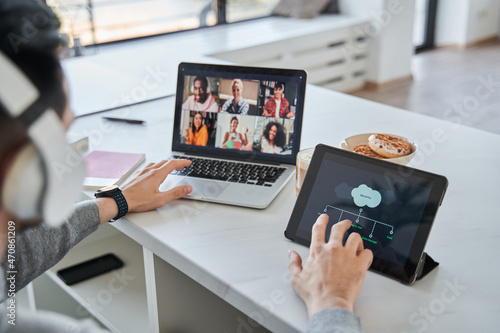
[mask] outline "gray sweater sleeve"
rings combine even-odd
[[[97,203],[92,200],[88,200],[75,205],[72,214],[63,225],[56,227],[50,227],[43,223],[18,233],[16,232],[15,264],[17,272],[16,281],[16,291],[20,290],[40,275],[49,269],[61,260],[72,247],[97,229],[100,223],[99,209]],[[2,260],[2,267],[4,272],[9,271],[7,264],[7,255]],[[0,303],[4,301],[4,293],[2,293]]]
[[[359,317],[347,309],[339,308],[329,308],[316,313],[309,319],[306,331],[308,333],[363,333]]]

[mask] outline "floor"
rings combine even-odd
[[[500,42],[496,41],[462,50],[444,48],[421,53],[414,56],[412,67],[413,81],[401,86],[380,91],[364,89],[351,94],[353,95],[404,109],[455,122],[494,133],[500,134]]]

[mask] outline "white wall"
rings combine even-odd
[[[438,3],[438,9],[436,21],[436,46],[455,45],[465,46],[496,35],[500,35],[500,0],[440,0]]]
[[[500,0],[471,0],[469,6],[469,11],[467,31],[466,42],[469,44],[497,35],[500,18]]]
[[[415,4],[414,0],[340,0],[340,9],[343,14],[358,16],[367,16],[372,23],[368,36],[371,41],[370,43],[368,65],[367,80],[377,83],[382,83],[407,77],[411,74],[411,59],[414,52],[414,48],[412,44],[413,28],[413,23],[415,8]]]
[[[437,46],[452,45],[465,45],[466,43],[469,0],[439,0],[438,4],[436,20],[436,29],[435,42]]]
[[[391,22],[384,28],[384,32],[380,36],[379,41],[379,47],[382,51],[379,61],[379,71],[373,79],[376,82],[381,83],[407,77],[411,74],[411,61],[414,54],[413,35],[415,7],[415,2],[412,0],[401,1],[400,12],[393,13]],[[387,0],[385,10],[390,10],[392,0]]]

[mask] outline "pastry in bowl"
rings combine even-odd
[[[382,159],[395,163],[405,165],[413,158],[417,150],[417,145],[405,138],[397,135],[377,133],[368,133],[350,136],[340,143],[340,148],[375,158]]]
[[[371,150],[372,150],[379,155],[388,158],[397,158],[402,157],[408,155],[412,153],[412,148],[409,142],[404,139],[403,138],[388,134],[380,134],[372,134],[368,139],[368,144]]]
[[[377,158],[383,159],[386,158],[382,156],[377,153],[371,149],[369,145],[363,144],[362,145],[358,145],[353,148],[353,151],[357,153],[372,157]]]

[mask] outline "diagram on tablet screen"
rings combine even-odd
[[[339,215],[338,222],[344,219],[348,219],[353,221],[353,227],[361,229],[371,230],[367,238],[363,237],[363,239],[373,243],[378,243],[374,240],[372,240],[376,226],[377,228],[387,228],[387,239],[392,240],[392,236],[394,233],[394,226],[389,223],[371,218],[363,214],[365,206],[369,208],[375,208],[379,206],[381,202],[389,204],[395,201],[394,195],[391,193],[384,192],[384,199],[380,192],[371,188],[364,184],[359,185],[358,187],[354,188],[344,183],[342,183],[334,189],[337,197],[345,199],[352,199],[354,204],[359,207],[358,212],[345,209],[332,205],[326,205],[323,212],[328,213],[329,210],[335,210],[340,213]]]
[[[364,220],[368,221],[373,222],[373,227],[372,225],[371,231],[368,237],[371,238],[373,237],[373,233],[377,224],[384,226],[390,229],[388,234],[391,235],[394,233],[394,228],[392,225],[361,215],[364,209],[360,208],[358,213],[352,212],[336,207],[329,205],[327,205],[324,210],[325,213],[327,213],[329,209],[334,209],[340,211],[340,215],[338,221],[339,223],[342,219],[346,219],[355,220],[347,216],[355,216],[356,220],[354,221],[357,225],[352,225],[359,228],[362,228],[358,225],[360,221],[360,220]],[[393,239],[390,235],[387,239]]]

